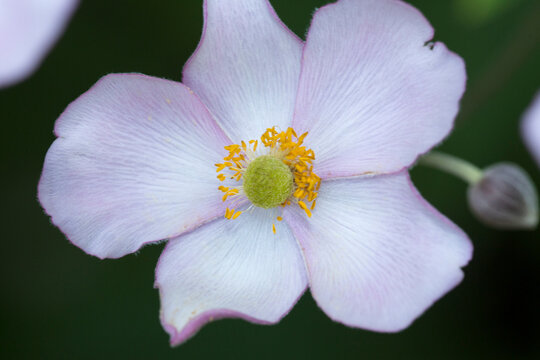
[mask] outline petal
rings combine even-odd
[[[285,130],[291,123],[300,69],[302,42],[282,24],[267,0],[205,0],[205,25],[199,46],[183,69],[183,82],[197,93],[215,116],[226,132],[235,142],[259,138],[266,128],[276,125]]]
[[[92,255],[116,258],[135,251],[145,243],[172,237],[223,214],[214,163],[223,157],[223,148],[228,141],[202,103],[183,84],[136,74],[116,74],[105,77],[70,105],[57,121],[55,130],[58,137],[48,151],[39,187],[39,200],[56,225],[66,234],[73,243]]]
[[[526,144],[533,156],[536,161],[540,166],[540,90],[536,95],[532,103],[525,113],[523,117],[521,129],[523,138]]]
[[[462,59],[449,51],[442,43],[424,44],[433,37],[433,30],[425,18],[415,9],[401,1],[389,0],[342,0],[334,4],[323,7],[315,14],[304,49],[302,69],[293,125],[297,133],[309,131],[310,145],[318,156],[317,174],[323,178],[349,176],[367,173],[388,173],[397,171],[413,163],[418,155],[427,151],[449,133],[464,89],[466,77]]]
[[[320,307],[333,319],[350,326],[385,332],[398,331],[406,327],[435,301],[459,283],[463,276],[460,267],[466,265],[472,254],[472,247],[467,237],[462,231],[425,202],[411,183],[405,171],[397,174],[323,182],[312,218],[308,219],[296,210],[287,209],[284,218],[289,224],[304,250],[312,294]]]
[[[0,88],[21,80],[35,70],[52,45],[56,41],[77,4],[77,0],[9,0],[0,2],[0,55]]]
[[[207,322],[226,317],[239,317],[249,321],[265,324],[276,323],[288,312],[305,290],[307,283],[304,264],[299,248],[286,224],[282,223],[276,224],[277,232],[273,235],[272,226],[277,214],[276,210],[268,210],[256,208],[252,212],[244,213],[236,220],[220,219],[169,242],[160,258],[156,271],[156,287],[160,289],[161,305],[161,319],[165,329],[171,336],[171,344],[176,345],[190,338]]]

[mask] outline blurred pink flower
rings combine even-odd
[[[522,134],[525,143],[529,149],[537,163],[540,167],[540,92],[538,92],[529,108],[526,111],[523,117],[521,126]]]
[[[100,258],[117,258],[136,251],[146,244],[170,238],[157,266],[155,284],[161,296],[161,320],[174,346],[190,338],[205,322],[226,317],[239,317],[256,323],[273,324],[286,315],[309,285],[316,302],[329,317],[346,325],[384,332],[401,331],[462,279],[462,270],[472,255],[472,245],[464,233],[425,201],[411,183],[406,169],[450,132],[467,79],[462,59],[438,42],[432,44],[433,29],[417,9],[397,0],[341,0],[316,11],[305,44],[280,21],[267,0],[206,1],[204,5],[205,26],[199,46],[183,69],[183,83],[134,74],[107,75],[66,109],[54,125],[57,138],[47,153],[39,188],[39,201],[55,223],[77,247]],[[225,210],[217,185],[215,163],[224,158],[224,146],[257,137],[272,125],[284,129],[292,126],[297,133],[310,132],[305,141],[315,152],[314,170],[323,180],[311,219],[299,207],[255,208],[233,221],[222,218]],[[283,216],[275,235],[270,229],[277,215]]]
[[[39,65],[64,28],[79,0],[0,0],[0,88],[10,85],[22,80],[31,74]]]

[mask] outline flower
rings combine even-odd
[[[13,84],[30,75],[38,66],[65,26],[68,19],[76,7],[78,0],[0,0],[0,55],[0,88]]]
[[[529,149],[537,163],[540,167],[540,90],[536,95],[532,103],[525,113],[522,120],[521,127],[522,136],[526,145]]]
[[[465,85],[464,62],[439,42],[432,42],[433,28],[415,8],[396,0],[341,0],[316,11],[305,44],[285,27],[266,0],[204,1],[205,26],[199,46],[184,68],[182,83],[135,74],[107,75],[69,106],[54,125],[57,137],[47,154],[39,187],[39,200],[53,221],[75,245],[100,258],[117,258],[138,250],[144,244],[169,239],[156,267],[156,283],[161,299],[161,320],[174,346],[191,337],[207,322],[224,317],[238,317],[261,324],[277,323],[291,308],[308,287],[321,309],[335,320],[350,326],[386,332],[401,331],[464,277],[461,269],[471,258],[472,247],[466,235],[422,198],[409,179],[407,168],[450,132]],[[255,159],[264,155],[280,160],[291,170],[302,157],[308,169],[303,178],[290,170],[294,180],[312,187],[317,205],[310,214],[297,187],[277,186],[269,191],[274,196],[293,191],[282,205],[252,206],[246,193],[258,188],[280,167],[276,180],[288,182],[282,166],[270,159],[249,170]],[[245,176],[257,178],[246,186]]]

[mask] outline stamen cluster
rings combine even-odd
[[[291,171],[294,181],[294,188],[289,198],[280,205],[285,206],[296,203],[304,210],[308,217],[312,217],[310,212],[314,209],[321,180],[313,171],[314,152],[303,145],[304,140],[308,133],[297,136],[296,132],[290,127],[285,131],[278,131],[275,126],[267,129],[262,135],[260,141],[264,147],[259,147],[259,140],[242,141],[238,144],[234,144],[223,147],[229,152],[222,163],[215,164],[217,173],[221,173],[217,177],[220,181],[224,181],[228,178],[239,182],[245,173],[251,161],[262,155],[269,155],[280,159]],[[221,186],[217,188],[224,193],[223,200],[241,195],[245,195],[242,186]],[[224,216],[228,219],[236,219],[242,212],[227,208]],[[228,170],[229,174],[221,172]],[[277,221],[282,221],[280,216]],[[272,229],[275,233],[275,225]]]

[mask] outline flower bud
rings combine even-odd
[[[538,223],[538,200],[535,187],[527,173],[520,167],[511,163],[498,163],[485,169],[481,179],[468,188],[468,202],[472,211],[480,221],[491,227],[501,229],[534,229]]]

